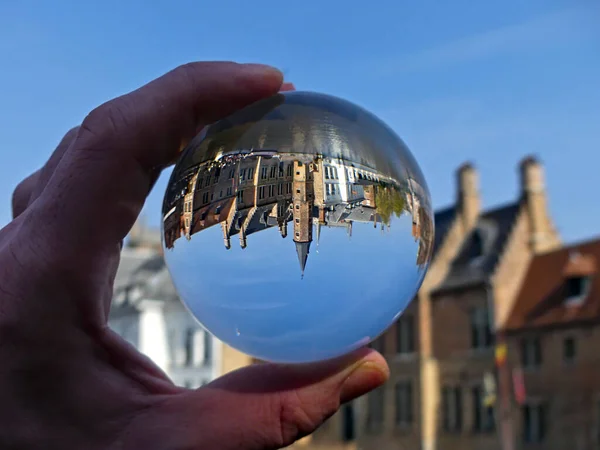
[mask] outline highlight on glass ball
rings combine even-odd
[[[389,127],[371,113],[347,101],[324,94],[297,91],[281,93],[251,105],[210,126],[187,146],[172,173],[164,199],[162,228],[166,263],[180,298],[195,318],[212,334],[231,347],[262,361],[293,363],[313,362],[340,356],[369,344],[397,320],[419,289],[432,254],[434,228],[430,196],[422,172],[406,145]]]

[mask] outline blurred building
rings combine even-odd
[[[525,302],[536,302],[538,297],[520,293],[531,283],[543,286],[544,277],[531,280],[525,276],[545,255],[562,254],[561,243],[548,212],[542,165],[535,159],[527,156],[519,165],[520,184],[517,198],[498,207],[482,211],[476,170],[471,164],[465,164],[457,170],[457,196],[454,204],[435,213],[435,238],[431,265],[418,295],[393,327],[371,345],[384,354],[391,367],[391,379],[386,385],[345,407],[305,441],[308,448],[405,449],[441,450],[460,449],[512,449],[530,448],[526,441],[536,445],[533,436],[545,435],[539,428],[548,429],[547,416],[562,421],[560,407],[551,414],[542,410],[515,408],[515,393],[521,393],[527,403],[538,404],[522,390],[534,379],[526,372],[522,383],[518,368],[508,376],[498,369],[498,362],[512,358],[521,351],[515,341],[523,330],[513,328],[506,333],[508,346],[503,343],[503,333]],[[545,290],[562,282],[563,274],[549,272]],[[421,218],[413,216],[413,235],[419,235]],[[577,413],[591,418],[593,404],[589,399],[587,408]],[[571,340],[562,343],[565,352],[573,352]],[[592,375],[582,369],[589,379],[600,379],[597,369]],[[554,389],[568,386],[569,381],[554,383]],[[581,265],[589,268],[592,264],[588,259]],[[540,380],[552,376],[539,372]],[[582,442],[580,437],[568,443]],[[581,433],[589,435],[590,431],[581,429]],[[571,398],[565,389],[565,398]]]
[[[510,425],[519,448],[568,449],[583,450],[600,448],[600,316],[600,278],[598,274],[600,258],[600,238],[538,255],[532,260],[512,310],[499,337],[499,345],[506,349],[506,357],[498,362],[500,378],[506,380],[506,396],[510,398]]]

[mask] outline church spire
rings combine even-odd
[[[303,279],[306,264],[309,252],[310,242],[296,242],[296,249],[301,270],[301,275]]]

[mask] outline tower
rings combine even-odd
[[[311,215],[314,203],[314,186],[312,173],[309,169],[309,166],[300,161],[294,161],[294,168],[292,188],[293,189],[292,196],[294,231],[293,239],[296,245],[296,251],[298,256],[302,277],[304,273],[312,239],[312,219]]]

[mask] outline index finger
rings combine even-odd
[[[30,212],[31,216],[27,222],[36,236],[59,248],[48,253],[62,261],[80,266],[82,257],[93,255],[113,248],[125,237],[139,213],[150,188],[156,170],[166,166],[203,125],[216,121],[240,108],[277,92],[282,85],[282,75],[275,68],[259,65],[245,65],[222,62],[204,62],[184,65],[151,82],[138,90],[108,102],[92,111],[84,120],[75,138],[61,160],[46,188]]]

